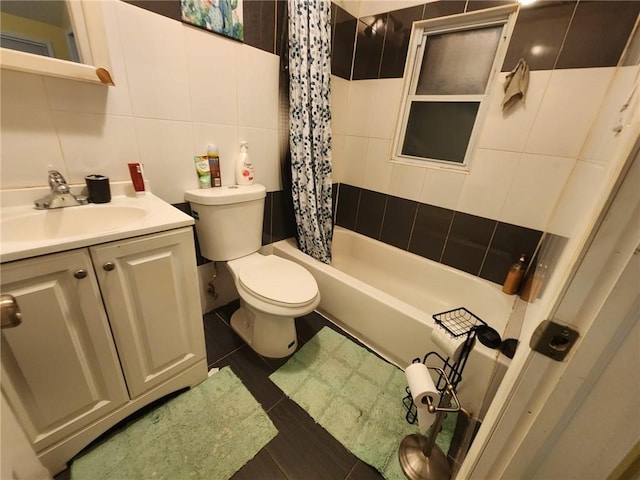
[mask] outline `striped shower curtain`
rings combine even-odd
[[[293,205],[296,219],[299,249],[326,264],[331,262],[332,216],[331,146],[330,75],[331,22],[330,17],[331,2],[327,0],[288,0],[289,22],[289,92],[290,110],[289,117]]]

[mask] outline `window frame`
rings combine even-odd
[[[456,170],[464,173],[469,171],[471,157],[477,142],[477,138],[486,115],[490,93],[500,72],[515,23],[518,3],[478,11],[419,21],[413,23],[405,69],[403,87],[392,147],[390,162],[432,168]],[[489,27],[502,25],[502,30],[484,93],[480,94],[454,95],[415,95],[420,74],[427,36]],[[414,101],[480,102],[462,164],[445,160],[406,155],[402,152],[411,106]]]

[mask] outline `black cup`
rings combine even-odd
[[[108,203],[111,199],[111,195],[109,182],[109,178],[105,176],[97,174],[89,175],[84,178],[87,186],[89,199],[92,203]]]

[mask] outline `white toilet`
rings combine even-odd
[[[206,189],[196,189],[185,192],[185,200],[190,203],[194,218],[201,252],[203,256],[213,261],[224,261],[233,278],[240,298],[241,308],[232,315],[231,326],[257,353],[266,357],[281,358],[291,354],[298,348],[294,318],[310,313],[319,304],[320,294],[314,277],[300,265],[275,255],[263,255],[257,252],[261,246],[264,205],[267,190],[261,185],[255,184],[247,186],[228,186]]]

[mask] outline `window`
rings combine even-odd
[[[492,82],[503,61],[512,24],[511,18],[517,7],[511,5],[477,12],[423,21],[414,23],[407,64],[401,108],[393,148],[393,160],[410,164],[449,166],[460,169],[468,170],[468,159],[482,116],[486,97]]]

